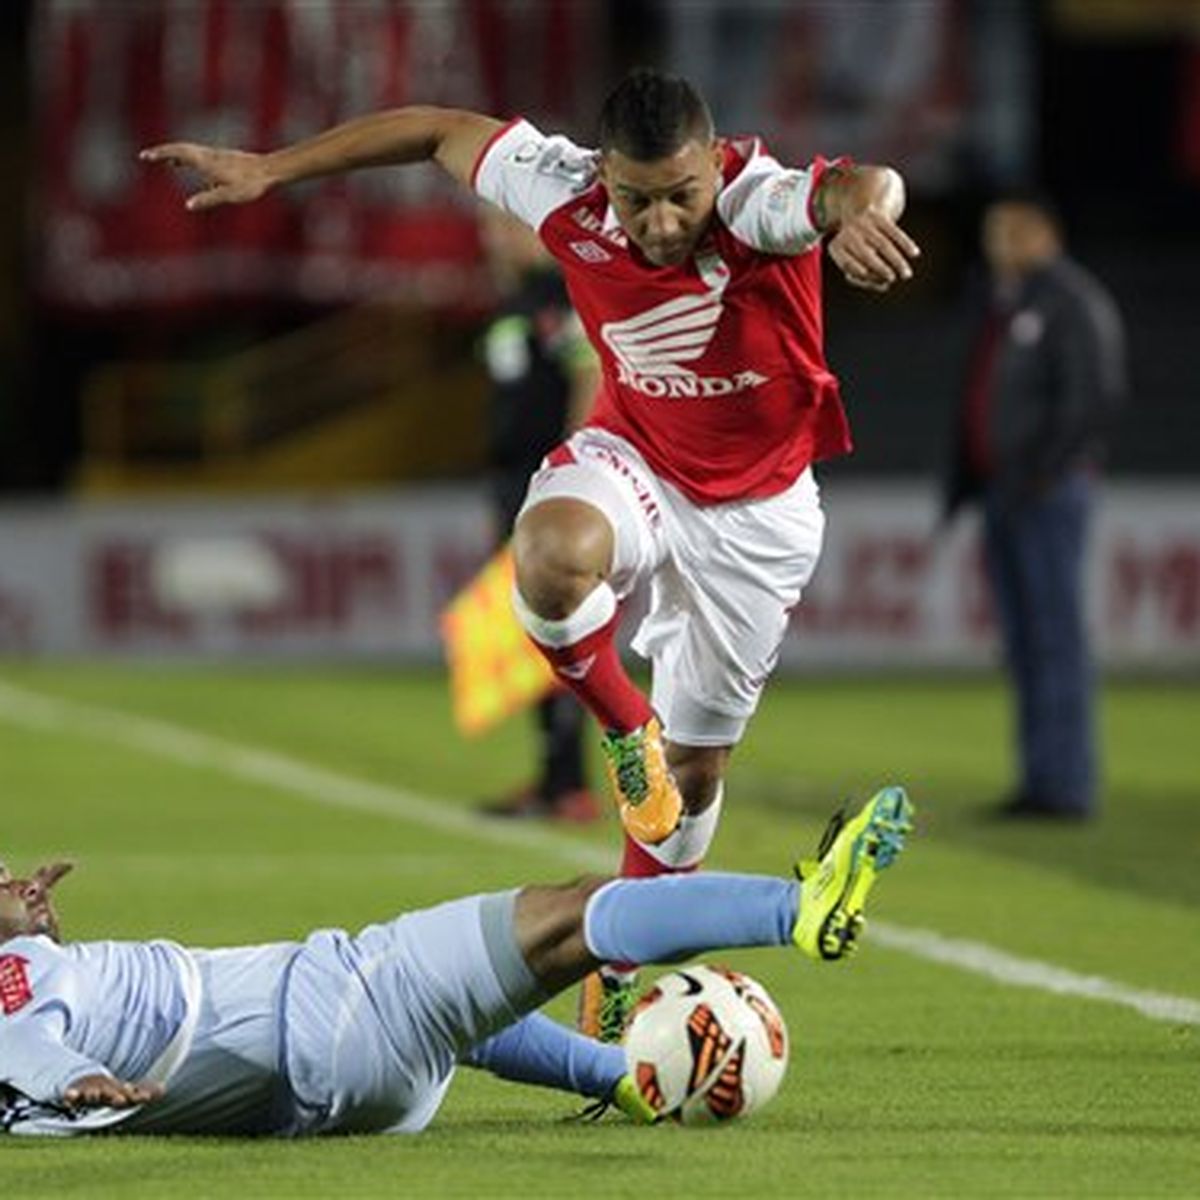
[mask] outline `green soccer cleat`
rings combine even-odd
[[[636,972],[615,973],[602,968],[588,976],[582,981],[577,1026],[580,1033],[606,1043],[615,1044],[622,1042],[626,1028],[639,999]]]
[[[865,923],[862,908],[879,871],[891,866],[904,846],[904,835],[912,829],[913,807],[903,788],[894,786],[881,789],[852,820],[847,820],[844,808],[833,815],[819,845],[817,859],[801,861],[795,868],[801,882],[799,910],[792,941],[807,955],[816,960],[837,960],[852,952]]]

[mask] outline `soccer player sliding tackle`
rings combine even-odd
[[[261,155],[178,142],[143,151],[143,159],[192,169],[204,184],[186,203],[193,212],[252,200],[292,182],[358,169],[431,161],[535,229],[564,272],[572,301],[601,360],[604,384],[589,423],[549,456],[533,479],[512,536],[517,574],[514,607],[529,635],[596,717],[626,836],[622,875],[645,876],[692,870],[704,859],[719,820],[726,768],[777,660],[789,618],[817,564],[825,521],[811,464],[851,449],[848,427],[822,347],[821,246],[853,286],[883,292],[910,278],[919,249],[898,224],[904,205],[904,183],[893,169],[818,159],[803,168],[784,167],[755,139],[720,139],[702,97],[679,78],[642,70],[621,81],[602,106],[596,151],[518,120],[507,123],[465,111],[416,106],[364,116],[284,149]],[[636,995],[631,972],[609,969],[586,992],[584,1029],[617,1037]],[[633,644],[654,668],[649,698],[633,685],[619,660],[615,640],[623,600],[642,583],[650,583],[650,606]]]
[[[306,940],[212,951],[185,948],[171,941],[64,943],[49,892],[71,867],[60,862],[17,880],[0,866],[0,1132],[55,1135],[105,1131],[298,1135],[338,1132],[418,1132],[433,1118],[459,1062],[489,1070],[507,1079],[560,1088],[615,1104],[636,1120],[651,1121],[656,1114],[627,1074],[623,1049],[572,1032],[532,1010],[607,961],[672,962],[715,947],[793,945],[817,961],[836,961],[854,948],[866,898],[877,876],[902,850],[913,812],[901,788],[888,788],[853,821],[833,823],[820,856],[801,881],[718,873],[639,879],[592,879],[461,899],[350,933],[323,929]]]

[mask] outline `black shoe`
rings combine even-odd
[[[527,787],[509,795],[486,803],[480,808],[483,813],[491,817],[551,820],[572,823],[588,823],[599,819],[602,811],[598,801],[588,789],[577,789],[557,793],[551,797],[545,797],[538,788]]]
[[[1074,806],[1055,804],[1039,797],[1035,797],[1023,792],[1018,792],[1001,801],[990,809],[990,816],[997,820],[1008,821],[1036,821],[1040,820],[1070,822],[1076,822],[1088,820],[1092,814],[1088,811]]]

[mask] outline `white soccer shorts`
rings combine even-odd
[[[628,441],[601,429],[587,428],[573,435],[533,476],[521,513],[548,499],[567,497],[585,501],[602,511],[614,529],[615,553],[609,583],[622,601],[649,582],[649,609],[633,639],[633,650],[652,662],[652,704],[670,741],[693,746],[732,745],[739,741],[778,658],[789,617],[817,566],[825,524],[817,483],[809,469],[788,490],[768,498],[699,506],[654,473]]]

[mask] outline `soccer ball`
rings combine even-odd
[[[766,990],[752,978],[726,968],[695,964],[660,977],[639,1002],[632,1015],[624,1040],[627,1067],[646,1101],[663,1117],[688,1125],[710,1124],[747,1116],[767,1103],[777,1092],[788,1064],[789,1042],[785,1021]]]

